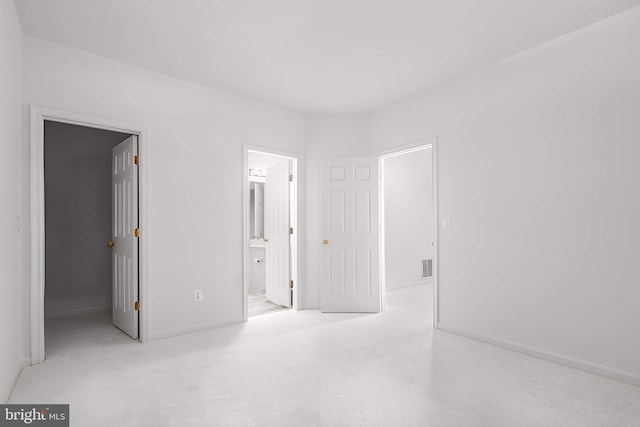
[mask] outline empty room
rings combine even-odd
[[[640,173],[640,0],[488,0],[484,1],[248,0],[0,0],[0,367],[0,426],[640,426]]]

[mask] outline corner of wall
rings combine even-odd
[[[10,0],[3,0],[0,7],[0,91],[3,95],[0,101],[0,113],[4,116],[0,129],[3,153],[1,170],[3,174],[0,187],[0,197],[7,202],[7,208],[0,211],[0,222],[7,238],[1,255],[0,274],[2,283],[0,303],[0,342],[0,399],[6,401],[9,397],[22,368],[29,362],[28,331],[29,323],[24,321],[28,313],[28,294],[23,282],[25,278],[21,270],[24,234],[23,189],[25,185],[22,179],[22,166],[19,160],[22,156],[23,138],[22,121],[22,83],[23,67],[22,63],[23,41],[23,34],[15,3]]]

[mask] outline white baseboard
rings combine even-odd
[[[508,349],[546,360],[566,366],[634,385],[640,386],[640,374],[633,373],[602,365],[591,362],[536,348],[478,334],[447,326],[448,325],[438,322],[438,329],[444,331]]]
[[[81,314],[93,312],[103,311],[107,311],[112,309],[112,305],[104,305],[102,306],[97,306],[77,309],[61,311],[57,312],[49,313],[45,313],[45,319],[53,318],[58,317],[77,314]]]
[[[386,288],[386,292],[390,292],[398,290],[417,286],[424,285],[428,283],[432,282],[432,278],[427,278],[429,279],[425,279],[418,281],[394,286],[392,287],[388,287]]]
[[[308,305],[303,307],[299,309],[301,310],[319,310],[321,309],[320,305]]]
[[[19,377],[24,367],[31,365],[30,358],[26,357],[21,357],[19,361],[18,365],[14,371],[15,372],[10,381],[7,389],[3,394],[0,400],[4,403],[8,403],[12,394]]]
[[[191,327],[174,329],[162,332],[155,334],[149,336],[149,341],[152,341],[171,337],[186,334],[229,325],[235,324],[244,323],[243,317],[238,317],[240,318],[235,318],[222,320],[198,325]]]

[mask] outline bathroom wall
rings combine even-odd
[[[257,293],[264,294],[266,287],[266,251],[263,246],[264,230],[264,186],[260,186],[254,190],[251,189],[255,183],[265,183],[266,179],[261,177],[249,176],[250,192],[250,201],[249,205],[250,211],[249,217],[250,223],[254,223],[250,228],[250,237],[259,236],[259,239],[253,239],[250,244],[251,246],[248,255],[248,263],[249,277],[248,284],[249,290]],[[250,152],[248,158],[248,169],[264,170],[286,161],[283,157],[270,155],[265,153]],[[255,218],[262,216],[262,220]],[[255,260],[263,260],[260,263]],[[258,206],[254,205],[257,201]]]
[[[263,245],[264,231],[264,186],[254,184],[264,183],[264,178],[258,178],[250,177],[250,202],[249,206],[250,210],[250,237],[258,236],[260,238],[251,240],[251,245],[248,256],[249,274],[249,290],[256,293],[264,294],[266,287],[266,270],[265,257],[266,251],[264,247],[257,247],[257,245]],[[255,165],[255,159],[250,159],[250,169],[262,169],[262,165]]]
[[[266,284],[265,253],[265,248],[261,247],[250,247],[249,254],[249,290],[261,294],[265,294]],[[256,260],[262,260],[261,262],[257,262]]]

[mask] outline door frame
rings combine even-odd
[[[304,243],[301,222],[302,214],[302,200],[300,196],[301,184],[301,166],[302,156],[298,154],[259,146],[243,144],[242,193],[243,224],[242,241],[243,290],[242,295],[243,321],[248,322],[248,295],[249,269],[248,256],[250,249],[250,242],[249,238],[250,230],[249,218],[250,194],[249,190],[248,157],[249,152],[254,152],[283,157],[292,161],[293,187],[290,194],[290,201],[291,213],[290,226],[294,228],[293,243],[291,253],[291,274],[294,282],[293,291],[293,310],[300,310],[302,306],[301,301],[300,278],[304,277],[302,273],[302,260],[300,248]]]
[[[139,192],[138,196],[139,210],[139,227],[143,232],[139,239],[139,299],[141,306],[139,313],[139,342],[147,342],[149,337],[148,274],[148,234],[144,232],[147,228],[148,220],[148,212],[147,187],[148,177],[146,141],[146,129],[142,125],[34,105],[30,105],[30,248],[31,256],[30,273],[31,365],[38,364],[45,360],[44,322],[45,258],[44,146],[44,124],[45,120],[138,135],[138,152],[141,159],[139,170]]]
[[[439,301],[438,297],[439,285],[439,243],[438,188],[438,142],[437,137],[432,137],[413,142],[407,145],[383,151],[378,154],[379,158],[380,184],[379,192],[380,237],[379,243],[380,263],[380,275],[382,306],[384,311],[386,304],[385,245],[384,190],[384,160],[388,158],[397,156],[426,149],[432,149],[432,185],[433,207],[433,323],[433,328],[438,330],[439,309]]]

